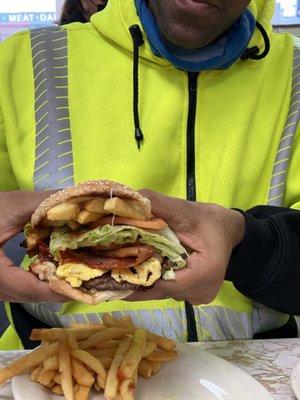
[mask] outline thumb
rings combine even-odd
[[[20,267],[15,266],[11,260],[7,258],[4,252],[0,249],[0,300],[2,300],[1,295],[4,295],[3,299],[13,298],[13,301],[34,303],[39,302],[56,302],[56,303],[68,301],[66,297],[58,294],[52,291],[48,283],[40,280],[32,273],[24,270]]]
[[[0,192],[0,210],[1,220],[0,222],[2,226],[16,226],[21,230],[28,221],[35,210],[45,199],[56,191],[42,191],[41,192],[25,191]]]
[[[52,194],[57,191],[52,190],[47,191],[39,191],[35,192],[27,191],[15,192],[11,192],[11,200],[13,205],[20,220],[20,224],[25,222],[26,223],[38,206]]]
[[[139,191],[142,195],[150,200],[151,204],[152,212],[154,216],[159,217],[165,220],[171,228],[177,226],[181,219],[182,211],[181,211],[184,206],[184,200],[176,198],[163,195],[163,194],[146,189],[144,189]]]
[[[18,234],[30,220],[31,216],[39,204],[56,191],[29,192],[31,191],[13,191],[11,192],[0,192],[0,246],[4,245],[9,240]]]

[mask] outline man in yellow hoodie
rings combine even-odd
[[[103,311],[119,315],[130,314],[136,323],[179,340],[210,340],[247,338],[280,328],[293,334],[296,322],[286,314],[300,313],[300,302],[298,289],[300,228],[299,134],[297,130],[299,117],[300,57],[290,34],[273,34],[270,22],[274,7],[273,0],[135,0],[109,0],[105,9],[93,15],[90,23],[18,33],[0,45],[0,246],[16,235],[45,194],[42,190],[60,188],[91,179],[113,179],[137,188],[145,187],[165,195],[147,191],[156,214],[164,217],[185,245],[192,250],[187,269],[178,273],[176,281],[158,285],[144,294],[136,293],[128,301],[107,303],[89,307],[72,302],[56,303],[64,300],[49,291],[48,287],[14,265],[3,251],[0,256],[0,298],[12,304],[2,303],[0,348],[28,346],[29,314],[31,324],[66,325],[72,321],[100,321]]]

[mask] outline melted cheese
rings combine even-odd
[[[131,272],[130,269],[116,270],[112,271],[111,275],[113,279],[114,279],[118,282],[124,281],[138,285],[151,286],[154,282],[160,278],[161,274],[161,265],[158,259],[153,257],[139,265],[134,267],[136,273]]]
[[[100,277],[109,271],[102,269],[98,269],[92,268],[84,264],[65,263],[59,266],[56,271],[56,275],[60,278],[64,279],[69,282],[72,287],[77,288],[81,286],[83,281],[88,281],[97,277]]]

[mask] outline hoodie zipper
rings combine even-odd
[[[189,72],[188,75],[188,83],[189,103],[187,125],[186,152],[187,150],[187,169],[186,194],[187,200],[192,201],[196,201],[196,191],[195,168],[195,122],[196,116],[197,94],[197,84],[199,73]],[[197,342],[198,340],[196,325],[194,307],[189,303],[185,301],[185,306],[186,312],[187,320],[188,342]]]

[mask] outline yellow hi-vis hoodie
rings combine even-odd
[[[145,44],[140,47],[139,70],[139,114],[144,140],[138,150],[134,135],[133,104],[133,45],[129,27],[137,23],[143,32],[133,0],[110,0],[105,10],[94,15],[90,24],[75,23],[65,27],[22,32],[0,44],[0,190],[26,189],[35,190],[63,187],[91,179],[110,179],[122,182],[136,188],[146,187],[172,196],[187,198],[187,180],[192,179],[198,201],[215,203],[228,207],[247,209],[260,204],[280,205],[299,208],[300,182],[298,176],[300,155],[299,138],[297,131],[299,101],[297,97],[298,74],[293,74],[293,65],[298,68],[299,56],[294,57],[295,52],[293,38],[287,34],[273,34],[270,23],[274,7],[273,0],[253,0],[249,7],[269,35],[271,46],[268,56],[261,60],[238,61],[228,69],[203,72],[198,78],[194,132],[187,132],[187,122],[190,108],[188,74],[175,68],[165,60],[154,55],[144,33]],[[62,305],[35,304],[23,306],[32,314],[51,325],[66,325],[72,322],[100,321],[102,312],[112,312],[115,316],[131,315],[135,323],[178,340],[188,340],[186,309],[184,303],[171,300],[133,303],[114,301],[94,306],[72,302]],[[286,316],[261,307],[239,293],[231,283],[225,282],[214,303],[193,308],[198,340],[211,340],[252,338],[253,334],[283,325],[288,320]],[[3,333],[3,342],[0,347],[19,346],[11,324]],[[264,44],[260,32],[256,31],[249,45],[263,49]],[[193,154],[196,162],[191,172],[188,167]]]

